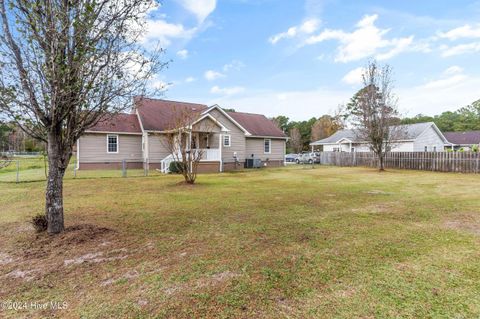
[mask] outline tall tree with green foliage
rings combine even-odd
[[[30,135],[45,142],[48,147],[48,173],[45,211],[50,235],[64,231],[63,178],[71,157],[74,144],[86,130],[115,112],[123,110],[131,105],[133,96],[145,94],[147,80],[163,66],[159,59],[161,50],[147,52],[140,44],[145,33],[148,11],[158,4],[153,0],[0,0],[0,20],[1,24],[0,47],[0,109],[3,115],[17,124]]]
[[[447,111],[435,116],[428,116],[420,114],[409,118],[403,118],[401,121],[402,124],[409,124],[427,122],[434,122],[442,132],[459,131],[463,131],[480,130],[480,100],[478,100],[469,105],[461,108],[456,111]]]

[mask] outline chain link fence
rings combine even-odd
[[[3,165],[0,165],[0,183],[14,183],[31,182],[46,181],[48,172],[48,164],[45,158],[41,156],[35,157],[17,157],[7,160],[3,160]],[[128,167],[128,163],[125,162],[121,169],[115,170],[76,170],[76,165],[75,160],[72,160],[69,165],[64,179],[105,178],[125,178],[142,177],[160,175],[158,171],[153,170],[147,171],[143,169],[131,169]]]

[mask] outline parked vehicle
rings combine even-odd
[[[285,162],[290,163],[295,163],[298,156],[298,154],[286,154],[285,157]]]
[[[299,164],[312,164],[316,163],[316,164],[320,163],[320,154],[316,152],[304,152],[301,154],[296,158],[296,163]]]

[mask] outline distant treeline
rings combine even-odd
[[[296,153],[309,150],[309,143],[318,140],[328,137],[345,126],[344,121],[345,113],[337,116],[325,115],[318,118],[312,117],[311,119],[303,121],[292,121],[287,117],[282,115],[272,118],[278,127],[288,135],[290,139],[287,144],[287,153]],[[480,99],[467,106],[463,107],[453,112],[450,111],[444,112],[439,115],[429,116],[421,114],[411,117],[407,117],[397,120],[402,124],[411,124],[425,122],[434,122],[442,132],[480,130]]]
[[[480,130],[480,100],[477,100],[470,105],[461,108],[453,112],[449,111],[441,113],[440,115],[430,116],[419,114],[413,117],[400,119],[402,124],[411,124],[425,122],[434,122],[442,132],[459,131],[465,131]]]

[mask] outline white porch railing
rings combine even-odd
[[[220,150],[218,149],[200,149],[201,152],[202,150],[202,157],[200,161],[220,161]],[[170,154],[166,157],[160,162],[161,165],[160,170],[161,172],[166,174],[170,172],[169,169],[171,161],[172,163],[175,159],[174,156]],[[181,158],[181,155],[179,155],[178,158]],[[199,150],[195,150],[193,151],[197,151]]]
[[[166,157],[160,162],[161,166],[160,169],[161,173],[168,174],[169,172],[170,163],[174,161],[174,157],[171,154]]]
[[[218,149],[202,149],[203,152],[201,161],[219,161],[220,159],[220,150]]]

